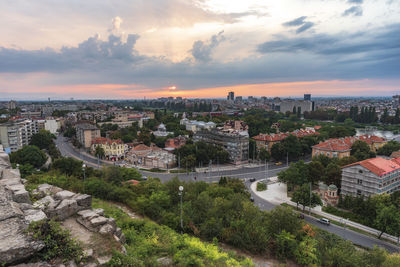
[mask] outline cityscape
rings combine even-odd
[[[400,69],[399,22],[400,4],[395,1],[349,0],[324,1],[320,0],[251,1],[244,3],[212,0],[198,1],[100,1],[50,3],[40,0],[36,2],[0,2],[0,20],[9,21],[9,29],[0,29],[0,147],[0,265],[24,267],[81,266],[251,266],[257,267],[298,266],[341,266],[400,267]]]

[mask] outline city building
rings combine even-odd
[[[290,135],[293,135],[299,138],[305,137],[306,136],[310,136],[319,135],[319,133],[312,127],[308,127],[304,129],[299,129],[292,132],[272,134],[262,134],[262,133],[256,136],[252,137],[252,138],[256,143],[257,149],[265,148],[266,150],[270,152],[273,145],[282,141]]]
[[[175,155],[159,148],[154,146],[150,147],[143,144],[139,144],[131,149],[126,156],[126,160],[132,164],[136,166],[148,168],[156,168],[167,169],[172,168],[176,166],[176,159]]]
[[[91,149],[92,154],[94,154],[96,150],[97,147],[99,146],[103,148],[106,159],[110,160],[115,161],[122,159],[125,157],[125,146],[123,142],[119,139],[114,140],[102,137],[97,137],[99,138],[95,138],[92,142]]]
[[[44,123],[44,129],[48,131],[53,134],[56,134],[60,128],[60,122],[55,119],[46,119]]]
[[[195,142],[202,141],[206,143],[222,147],[229,153],[231,162],[235,164],[239,164],[248,162],[249,154],[249,145],[248,126],[242,121],[229,121],[225,123],[224,127],[213,128],[209,130],[204,129],[195,133],[193,139]]]
[[[335,206],[338,204],[339,200],[338,190],[337,186],[333,184],[329,185],[329,186],[322,182],[319,182],[319,184],[318,189],[316,193],[319,194],[320,197],[324,204],[324,205],[329,206]]]
[[[284,100],[279,103],[274,105],[276,106],[274,110],[276,110],[282,112],[282,113],[291,112],[295,109],[296,113],[300,107],[300,113],[302,114],[305,112],[315,111],[315,104],[313,101],[305,100]]]
[[[312,156],[324,155],[331,158],[336,157],[338,158],[349,157],[352,145],[358,140],[366,142],[369,146],[371,151],[375,152],[387,143],[386,139],[382,137],[367,135],[358,136],[341,138],[335,138],[329,139],[318,144],[312,147]]]
[[[396,95],[392,97],[392,108],[395,109],[399,108],[400,106],[400,95]]]
[[[307,101],[311,101],[311,94],[304,94],[304,100]]]
[[[94,139],[101,137],[100,133],[100,129],[99,129],[94,125],[87,123],[76,124],[76,132],[77,140],[82,144],[84,148],[90,148]]]
[[[184,118],[180,120],[180,125],[184,125],[186,130],[189,131],[191,131],[195,133],[198,131],[203,130],[210,130],[216,127],[216,124],[213,122],[208,122],[192,120],[189,120],[185,118]]]
[[[234,91],[233,93],[232,91],[228,93],[227,100],[230,101],[234,101],[235,97],[234,99]]]
[[[173,132],[169,132],[166,130],[166,126],[162,123],[158,126],[157,131],[154,131],[153,134],[155,137],[167,137],[169,135],[173,135]]]
[[[21,120],[19,121],[12,121],[0,124],[0,142],[7,153],[14,152],[21,148],[25,145],[28,145],[31,139],[32,135],[36,134],[39,130],[37,121],[33,120]]]
[[[179,137],[170,138],[166,140],[165,144],[164,149],[168,151],[172,151],[179,148],[184,145],[186,144],[186,138],[183,136],[177,136]]]
[[[8,110],[12,110],[16,109],[17,105],[17,102],[13,100],[12,100],[8,102],[7,106]]]
[[[394,159],[387,159],[379,157],[365,160],[342,167],[341,192],[342,195],[347,195],[355,197],[360,196],[369,197],[378,194],[389,193],[389,194],[400,190],[400,158]]]

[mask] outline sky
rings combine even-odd
[[[231,89],[239,96],[298,97],[308,92],[316,96],[389,96],[400,93],[400,0],[249,0],[243,1],[213,0],[1,0],[0,5],[0,90],[0,99],[32,100],[55,99],[136,99],[180,96],[190,98],[224,98]]]

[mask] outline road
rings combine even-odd
[[[267,173],[265,166],[260,167],[244,168],[225,171],[220,171],[216,170],[208,173],[192,173],[188,174],[184,173],[179,174],[159,173],[154,173],[140,170],[141,173],[146,176],[152,176],[160,178],[161,181],[165,182],[177,176],[182,181],[194,181],[196,176],[196,181],[217,182],[221,176],[226,176],[244,179],[245,184],[255,201],[253,202],[262,210],[272,210],[276,205],[269,202],[259,197],[251,191],[248,178],[263,179],[268,175],[268,177],[273,177],[277,175],[277,173],[287,168],[286,166],[270,166]],[[305,216],[305,220],[311,224],[332,233],[337,235],[358,245],[371,248],[375,245],[384,248],[390,252],[399,252],[399,248],[392,244],[367,235],[366,235],[332,224],[328,226],[321,224],[313,217]],[[96,168],[100,168],[96,159],[81,153],[75,150],[65,137],[59,136],[56,141],[57,146],[63,156],[73,157],[84,161],[87,166]]]

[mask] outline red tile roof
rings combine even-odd
[[[121,144],[123,144],[122,140],[118,139],[112,139],[114,140],[107,138],[103,137],[99,137],[95,139],[92,142],[92,144],[106,144],[110,145],[114,143]]]
[[[264,141],[271,142],[278,142],[283,140],[289,136],[289,135],[293,135],[299,138],[307,136],[319,135],[319,133],[313,130],[303,129],[299,129],[292,132],[273,134],[260,134],[258,135],[253,137],[254,140]]]
[[[400,169],[400,158],[392,159],[388,159],[377,157],[378,158],[373,158],[354,163],[343,167],[343,168],[352,167],[350,166],[360,165],[367,169],[373,173],[379,176],[395,171]]]
[[[325,141],[313,146],[313,148],[332,151],[344,152],[349,151],[351,150],[351,146],[358,140],[363,141],[370,145],[374,143],[382,143],[387,141],[384,138],[376,136],[363,135],[363,136],[354,137],[336,138],[329,139]]]
[[[140,144],[132,148],[133,151],[147,151],[151,150],[151,148],[143,144]]]

